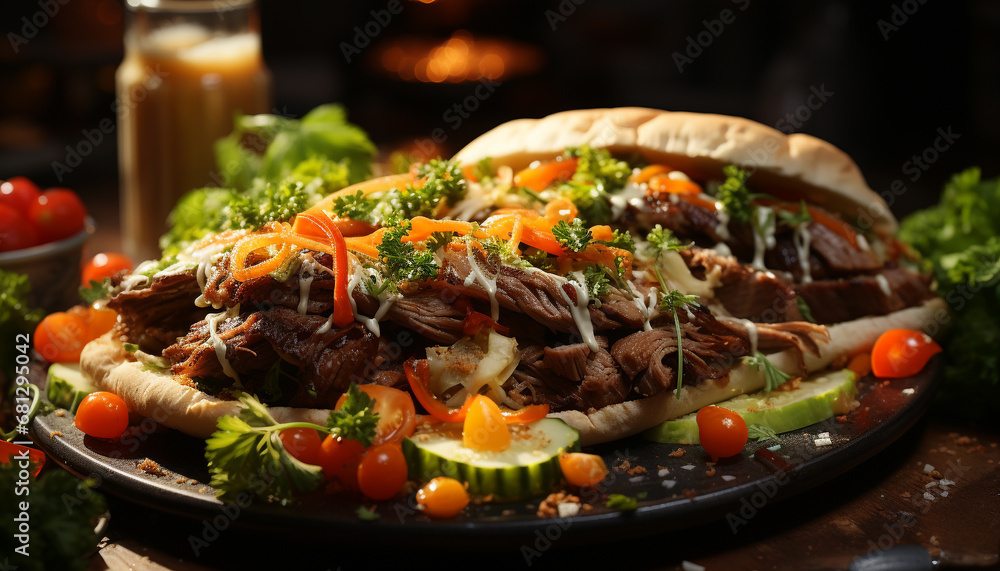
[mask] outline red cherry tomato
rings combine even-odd
[[[329,434],[323,441],[319,449],[318,464],[328,479],[338,479],[345,488],[352,491],[358,489],[358,467],[365,452],[365,446],[356,440],[338,438]]]
[[[282,430],[279,434],[279,437],[286,451],[297,459],[308,464],[319,465],[320,451],[322,440],[317,430],[310,428],[304,428],[299,427]]]
[[[0,204],[0,252],[18,250],[34,246],[40,243],[39,233],[24,214],[8,204]]]
[[[403,391],[389,387],[369,384],[359,386],[360,390],[375,400],[374,413],[380,414],[380,419],[376,429],[376,434],[373,440],[374,445],[390,442],[400,443],[404,438],[413,434],[416,424],[416,415],[414,403],[409,394]],[[346,399],[346,393],[337,401],[335,409],[340,409]]]
[[[18,468],[23,468],[21,464],[24,453],[28,456],[30,467],[31,476],[37,476],[41,470],[45,463],[46,457],[43,452],[35,448],[20,445],[0,439],[0,463],[11,463],[11,456],[15,457],[14,461]]]
[[[706,406],[699,410],[696,417],[701,445],[706,452],[715,459],[722,457],[729,457],[741,453],[748,440],[748,428],[743,418],[738,414],[725,408],[714,406]]]
[[[98,253],[85,265],[82,271],[82,275],[81,284],[85,287],[89,286],[91,281],[102,282],[104,278],[111,277],[122,271],[130,271],[135,268],[130,259],[123,255],[118,253]]]
[[[886,378],[896,378],[912,376],[921,371],[932,356],[942,351],[941,346],[925,333],[918,331],[902,329],[894,329],[885,332],[877,340],[872,351],[872,371],[877,377]]]
[[[81,351],[83,347],[89,340],[89,330],[87,321],[77,313],[57,312],[45,317],[36,328],[34,334],[34,346],[44,359],[50,362],[74,362],[79,361]]]
[[[96,438],[107,439],[118,439],[128,427],[128,418],[129,412],[125,403],[121,398],[111,392],[96,392],[88,395],[81,401],[75,416],[75,426],[86,434]]]
[[[31,206],[28,213],[29,219],[38,229],[43,242],[49,242],[67,238],[79,232],[85,227],[86,209],[75,193],[67,189],[47,189]]]
[[[375,500],[385,500],[393,497],[400,491],[407,480],[408,470],[405,457],[399,444],[393,442],[374,446],[364,455],[358,468],[358,486],[364,495]]]
[[[15,176],[0,184],[0,203],[11,207],[24,215],[26,215],[30,207],[37,199],[40,194],[40,189],[31,181],[25,177],[19,176]]]

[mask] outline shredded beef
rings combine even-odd
[[[870,315],[883,315],[918,304],[934,295],[929,286],[929,278],[922,276],[903,268],[887,268],[874,275],[860,275],[848,279],[816,281],[796,286],[796,290],[809,306],[815,320],[820,323],[837,323],[851,320]],[[880,285],[878,276],[883,276],[888,287],[888,294]]]
[[[122,318],[117,330],[130,342],[137,344],[145,352],[157,354],[187,332],[191,323],[201,320],[210,310],[195,306],[194,301],[201,293],[196,277],[190,272],[155,277],[148,288],[119,292],[108,303],[108,307],[118,312]]]
[[[800,318],[795,300],[796,295],[790,284],[782,281],[775,273],[758,271],[730,256],[723,256],[710,249],[692,248],[680,252],[686,263],[697,277],[718,270],[720,283],[714,292],[714,296],[732,316],[759,322],[773,322]]]

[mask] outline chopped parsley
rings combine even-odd
[[[496,171],[492,165],[492,159],[489,157],[484,157],[478,161],[473,170],[473,174],[478,181],[484,182],[495,177],[496,175]]]
[[[402,189],[392,189],[378,199],[370,198],[366,200],[377,200],[377,205],[373,210],[371,222],[380,222],[384,225],[396,224],[418,216],[439,217],[442,208],[454,205],[464,197],[467,191],[467,182],[457,162],[452,160],[433,159],[416,168],[416,176],[422,180],[420,187],[409,183]]]
[[[591,300],[595,300],[602,296],[607,295],[611,289],[611,284],[604,267],[596,264],[590,266],[585,269],[584,274],[585,284],[580,284],[585,286]]]
[[[371,446],[375,433],[376,426],[380,417],[379,413],[374,413],[375,400],[352,383],[349,387],[343,405],[338,409],[331,412],[327,421],[327,427],[333,435],[343,438],[357,440],[367,447]]]
[[[749,175],[747,171],[735,165],[728,165],[723,168],[723,172],[726,177],[725,181],[717,187],[716,197],[723,205],[731,220],[745,223],[750,221],[752,213],[751,194],[746,184]]]
[[[257,229],[268,223],[287,220],[316,202],[315,192],[301,182],[283,182],[279,184],[265,183],[261,190],[252,189],[245,193],[234,196],[228,206],[230,217],[230,227],[240,229]]]
[[[780,370],[762,353],[758,351],[754,356],[747,356],[743,357],[744,362],[761,370],[765,380],[765,391],[768,392],[772,391],[792,378],[792,376]]]
[[[785,210],[778,210],[778,217],[779,221],[788,226],[793,227],[810,223],[813,219],[803,199],[800,204],[800,210],[797,212]]]
[[[109,296],[112,289],[111,278],[105,278],[100,282],[91,279],[87,286],[81,286],[79,289],[79,295],[84,302],[90,304]]]
[[[438,268],[434,261],[433,252],[429,249],[418,252],[413,243],[401,241],[410,229],[410,222],[406,220],[395,226],[388,227],[380,244],[376,246],[379,256],[379,262],[387,278],[393,283],[404,281],[419,281],[437,276]]]
[[[640,492],[634,496],[626,496],[628,495],[614,493],[609,495],[604,507],[611,509],[614,509],[624,511],[629,511],[637,509],[639,500],[643,499],[648,495],[644,492]]]
[[[772,428],[757,424],[750,424],[748,427],[748,437],[756,440],[756,441],[760,442],[777,438],[777,433]]]
[[[372,222],[372,213],[377,203],[376,201],[367,199],[361,190],[357,190],[355,194],[340,196],[335,199],[330,206],[329,210],[340,218],[347,218],[359,221]]]
[[[567,198],[575,204],[579,212],[579,217],[589,225],[609,223],[612,219],[612,211],[610,201],[610,193],[620,190],[625,184],[632,171],[627,162],[615,160],[606,149],[594,149],[585,145],[580,147],[566,149],[565,158],[577,158],[579,162],[576,171],[571,179],[561,184],[557,189],[558,194]]]
[[[629,252],[634,254],[636,250],[635,243],[629,231],[620,232],[619,230],[613,230],[613,235],[611,240],[601,240],[595,242],[612,247],[629,251]]]
[[[583,223],[578,217],[570,223],[561,220],[552,228],[552,233],[558,243],[568,251],[579,252],[586,250],[592,239],[592,233]]]
[[[139,346],[133,343],[129,343],[125,342],[127,343],[123,343],[123,348],[126,352],[130,353],[134,353],[139,350]]]
[[[662,228],[661,224],[657,224],[647,235],[646,253],[651,257],[657,258],[661,254],[666,251],[679,251],[690,247],[684,244],[673,234],[671,230]]]

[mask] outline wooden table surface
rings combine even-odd
[[[899,544],[921,545],[928,548],[997,554],[1000,545],[1000,434],[994,426],[988,430],[939,418],[931,413],[880,454],[820,487],[759,509],[734,531],[724,519],[710,524],[623,542],[571,547],[554,544],[536,556],[514,549],[481,555],[456,551],[399,549],[339,544],[334,537],[321,543],[309,540],[298,545],[229,527],[195,555],[191,539],[204,536],[204,522],[175,517],[143,508],[117,498],[108,497],[112,519],[107,538],[91,561],[91,570],[275,568],[344,570],[393,568],[428,568],[472,564],[479,568],[513,568],[630,569],[680,569],[686,560],[710,570],[845,568],[852,557]],[[109,201],[91,205],[99,230],[90,245],[90,253],[119,249],[116,206]],[[935,475],[955,483],[942,487],[939,482]],[[933,476],[926,473],[927,464],[936,470]]]

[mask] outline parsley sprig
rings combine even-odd
[[[750,221],[752,213],[752,207],[751,202],[752,196],[746,182],[750,175],[747,171],[735,165],[728,165],[723,168],[723,173],[726,177],[725,181],[717,187],[716,197],[723,205],[731,220],[745,223]]]
[[[748,437],[760,442],[777,438],[777,434],[775,430],[769,427],[757,424],[750,424],[748,427]]]
[[[592,240],[592,233],[583,223],[579,218],[575,218],[570,224],[561,219],[552,229],[552,233],[558,243],[568,251],[579,252],[586,250]]]
[[[428,249],[418,252],[413,243],[402,241],[410,229],[410,221],[404,221],[398,225],[388,227],[380,244],[376,246],[379,256],[379,263],[383,269],[383,273],[393,284],[403,281],[419,281],[435,277],[438,271],[438,267],[434,260],[433,253]]]
[[[765,391],[769,392],[791,379],[792,376],[780,370],[762,353],[758,351],[752,356],[747,356],[743,357],[744,362],[761,370],[764,376],[765,382]]]
[[[218,490],[220,499],[234,500],[244,493],[263,499],[277,498],[283,504],[290,502],[296,493],[313,491],[319,488],[324,479],[321,468],[298,460],[286,450],[279,436],[281,431],[290,428],[312,428],[323,434],[334,434],[343,438],[359,440],[366,447],[371,444],[380,415],[373,412],[375,401],[352,383],[342,408],[330,413],[326,427],[307,422],[278,423],[263,404],[254,396],[244,393],[238,396],[244,407],[238,416],[224,416],[217,420],[217,429],[206,442],[205,454],[211,475],[211,485]]]

